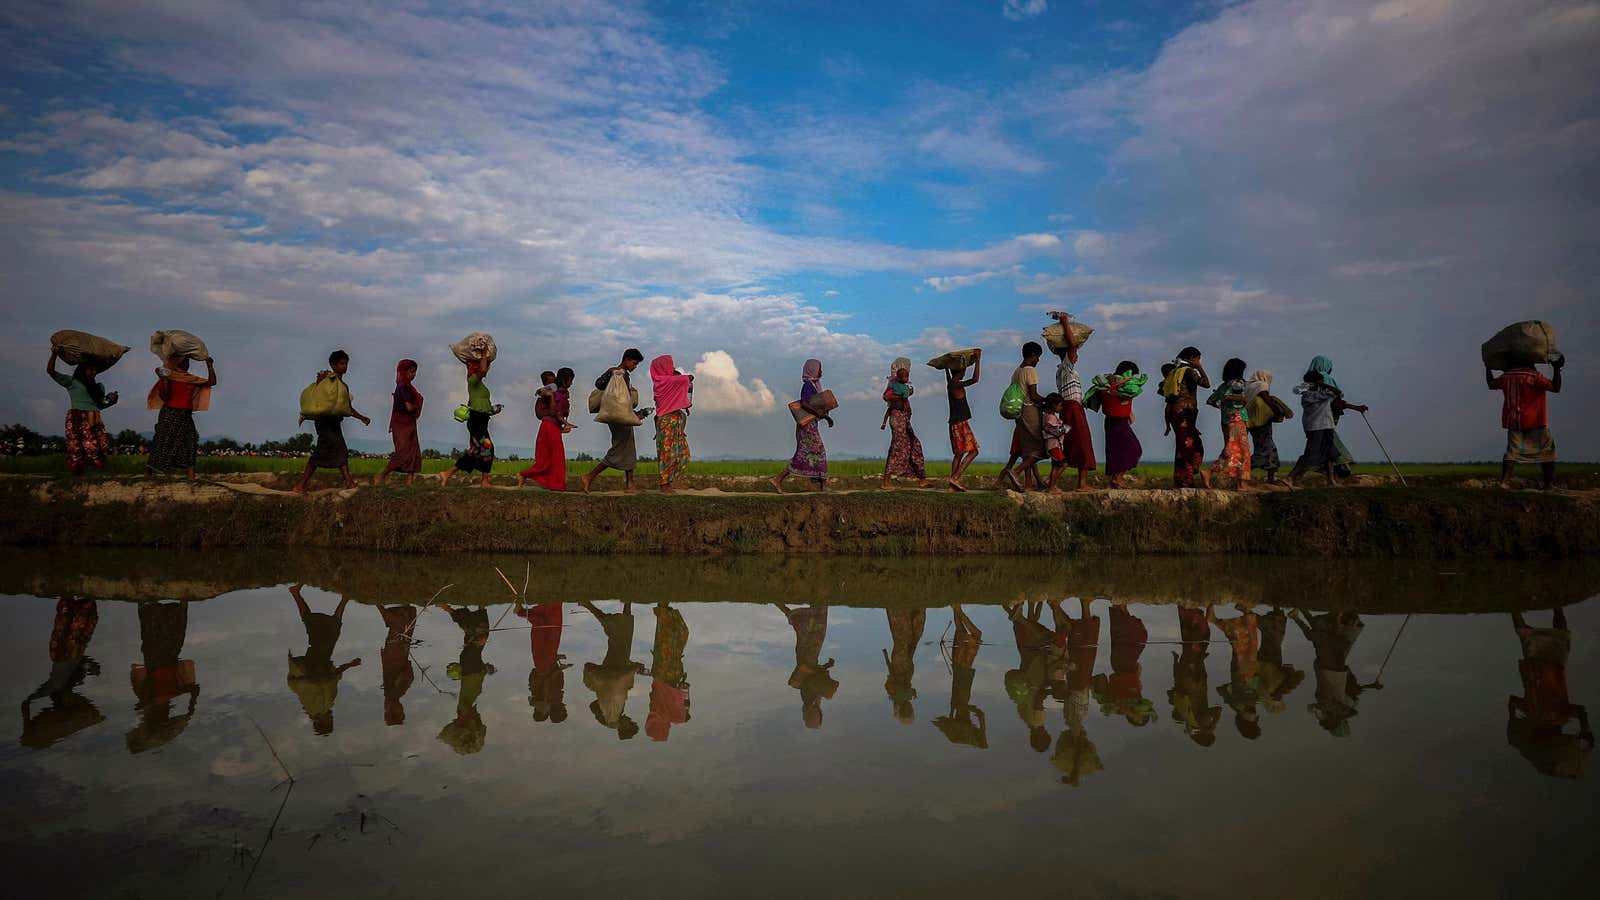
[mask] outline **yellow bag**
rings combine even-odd
[[[300,395],[300,422],[311,419],[333,416],[347,417],[353,415],[349,389],[339,377],[331,375],[320,379],[305,388]]]

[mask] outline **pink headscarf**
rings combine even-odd
[[[653,384],[656,407],[655,413],[658,417],[691,407],[690,390],[691,376],[676,374],[671,355],[661,355],[651,361],[650,374]]]

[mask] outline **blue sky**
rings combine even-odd
[[[691,442],[701,455],[785,456],[792,447],[786,411],[806,356],[824,359],[826,381],[846,402],[828,446],[841,456],[882,452],[878,394],[889,360],[981,344],[991,361],[975,402],[985,453],[1004,450],[1006,427],[991,411],[1023,341],[1037,334],[1047,309],[1067,307],[1098,328],[1082,365],[1103,372],[1125,357],[1153,370],[1185,343],[1201,346],[1214,369],[1235,354],[1291,385],[1311,355],[1326,353],[1402,459],[1493,458],[1500,448],[1496,399],[1481,388],[1476,345],[1506,322],[1540,316],[1556,323],[1575,386],[1593,382],[1600,156],[1600,5],[1590,2],[1423,0],[1196,3],[1017,0],[977,3],[302,3],[14,2],[0,12],[0,235],[1,357],[24,373],[40,369],[53,330],[84,327],[137,348],[106,380],[134,400],[149,386],[148,332],[183,327],[211,343],[224,383],[201,431],[259,440],[292,431],[297,393],[334,346],[352,352],[358,405],[381,414],[396,358],[421,360],[428,443],[461,443],[448,410],[465,390],[446,343],[488,329],[503,348],[493,387],[510,409],[495,425],[502,448],[532,444],[531,390],[541,369],[570,365],[588,379],[631,344],[699,375]],[[58,431],[65,398],[40,372],[0,398],[0,418]],[[1595,459],[1594,400],[1574,390],[1552,403],[1562,456]],[[946,453],[939,379],[920,368],[917,420],[931,456]],[[1170,456],[1153,397],[1137,409],[1148,456]],[[134,401],[107,416],[112,427],[149,428],[153,417]],[[599,449],[600,428],[574,433],[572,450]],[[1350,434],[1358,455],[1377,455],[1366,433]],[[352,437],[383,442],[382,427]]]

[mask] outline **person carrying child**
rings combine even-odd
[[[1303,383],[1295,388],[1295,393],[1301,395],[1303,411],[1302,423],[1306,434],[1306,447],[1283,484],[1292,489],[1300,476],[1313,467],[1324,471],[1330,486],[1342,486],[1336,469],[1344,463],[1347,453],[1338,440],[1335,428],[1339,416],[1349,408],[1365,414],[1370,407],[1347,402],[1332,373],[1332,360],[1320,355],[1313,359],[1305,374]]]

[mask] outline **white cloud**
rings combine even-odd
[[[776,408],[776,400],[773,393],[760,378],[751,378],[748,385],[741,383],[739,370],[732,356],[724,350],[705,352],[694,366],[694,410],[705,413],[752,416],[766,413]]]
[[[996,271],[982,271],[963,275],[935,276],[925,278],[923,283],[937,291],[942,293],[967,287],[984,282],[1004,274]]]
[[[1037,17],[1046,11],[1048,6],[1048,0],[1003,0],[1002,13],[1005,18],[1012,21],[1021,21]]]
[[[1080,231],[1075,236],[1073,242],[1073,250],[1076,256],[1083,258],[1097,258],[1105,256],[1109,250],[1109,241],[1105,235],[1096,231]]]

